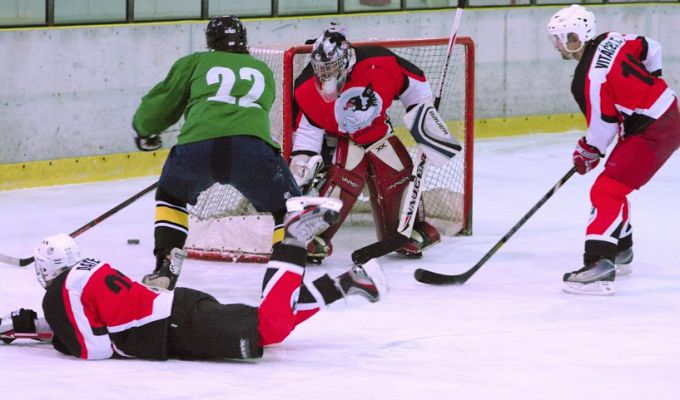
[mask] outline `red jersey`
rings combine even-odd
[[[675,94],[660,77],[662,66],[660,45],[655,41],[641,36],[611,32],[600,34],[589,43],[576,69],[571,89],[575,98],[586,118],[588,129],[586,137],[588,144],[596,146],[603,155],[617,134],[621,137],[641,132],[652,122],[664,114],[675,100]]]
[[[391,105],[394,99],[400,99],[405,107],[432,99],[432,94],[424,73],[416,66],[383,47],[355,47],[356,62],[349,73],[337,99],[330,103],[325,102],[316,88],[314,74],[311,65],[307,65],[295,83],[294,99],[295,131],[293,151],[305,150],[320,153],[324,133],[352,140],[361,146],[371,144],[384,137],[391,129],[386,111]]]
[[[47,289],[43,302],[43,310],[47,321],[54,332],[53,345],[59,351],[85,359],[102,359],[111,357],[115,353],[121,356],[154,359],[167,359],[167,323],[172,307],[174,292],[155,290],[132,280],[108,264],[92,259],[85,259],[65,273],[57,277]]]

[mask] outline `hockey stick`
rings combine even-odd
[[[576,169],[573,166],[557,183],[557,184],[548,191],[505,235],[469,270],[459,275],[452,275],[442,274],[419,268],[414,273],[415,279],[419,282],[436,285],[462,285],[473,275],[498,251],[540,207],[575,173]]]
[[[361,265],[373,258],[377,258],[397,250],[408,243],[415,221],[415,216],[421,196],[421,184],[424,180],[427,167],[427,157],[420,146],[418,146],[411,175],[409,185],[405,191],[400,214],[400,222],[396,232],[386,238],[354,251],[351,256],[354,264]],[[449,38],[446,58],[441,72],[435,99],[433,104],[437,110],[440,104],[448,68],[452,54],[461,20],[465,0],[459,0],[453,22],[451,34]]]
[[[0,318],[0,340],[6,344],[9,344],[17,339],[31,339],[43,342],[50,342],[53,336],[53,332],[44,318],[38,318],[34,320],[35,328],[35,332],[15,332],[12,319],[10,315]]]
[[[158,186],[158,182],[155,182],[144,189],[96,218],[77,229],[69,234],[71,237],[75,238],[119,211],[128,206],[144,195],[153,190]],[[26,266],[30,264],[34,261],[34,257],[20,258],[10,256],[0,253],[0,262],[7,264],[19,266]]]

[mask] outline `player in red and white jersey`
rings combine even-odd
[[[574,59],[578,61],[571,88],[574,97],[586,118],[588,131],[578,142],[572,158],[578,173],[583,174],[595,168],[612,143],[616,141],[603,170],[591,188],[592,211],[586,234],[583,269],[564,275],[564,290],[572,293],[614,294],[614,276],[631,272],[632,250],[632,232],[628,194],[646,184],[680,145],[680,118],[676,95],[662,78],[661,45],[652,39],[637,35],[609,32],[597,35],[595,15],[589,10],[579,5],[572,5],[557,12],[547,25],[550,39],[564,59]]]
[[[296,326],[316,313],[322,308],[348,295],[360,295],[372,302],[378,301],[386,286],[379,265],[355,266],[335,279],[326,274],[307,284],[302,282],[306,260],[306,246],[313,235],[325,229],[338,218],[341,203],[335,199],[297,197],[288,200],[284,239],[275,246],[263,280],[262,299],[258,307],[242,304],[220,304],[213,296],[197,290],[179,287],[171,291],[138,283],[107,263],[90,258],[83,258],[75,241],[64,233],[41,240],[34,253],[37,277],[47,291],[42,302],[45,320],[37,319],[37,313],[29,309],[18,310],[9,317],[0,319],[0,339],[7,342],[17,338],[50,339],[57,351],[84,359],[133,358],[164,360],[169,358],[186,359],[245,359],[262,357],[264,346],[282,342]],[[179,274],[184,255],[180,249],[171,251],[171,268]]]
[[[314,185],[322,196],[339,198],[344,202],[339,222],[310,243],[310,258],[318,261],[332,252],[330,241],[348,214],[367,181],[377,235],[381,240],[395,232],[398,226],[401,198],[408,185],[413,163],[406,148],[393,132],[387,111],[395,99],[399,99],[407,111],[432,102],[432,93],[424,73],[415,65],[383,47],[352,47],[345,35],[344,29],[332,24],[314,43],[310,62],[295,80],[294,101],[295,128],[290,168],[303,192],[309,189],[320,169],[326,176]],[[425,221],[421,201],[419,216],[415,223],[410,242],[398,251],[404,255],[419,255],[426,248],[440,241],[440,236],[436,229]]]

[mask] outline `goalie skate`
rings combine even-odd
[[[614,281],[615,277],[615,264],[606,259],[601,259],[588,265],[577,271],[565,274],[563,278],[563,291],[574,294],[597,295],[613,295],[615,291]]]
[[[409,240],[406,244],[396,251],[398,253],[413,258],[417,258],[421,257],[423,251],[437,244],[441,241],[440,235],[436,228],[424,221],[416,222],[413,229]]]
[[[617,276],[629,275],[632,271],[633,252],[632,247],[625,250],[618,252],[615,259],[616,273]]]
[[[322,237],[318,236],[314,236],[307,246],[307,264],[313,264],[320,265],[323,259],[331,255],[333,250],[332,243],[323,239]]]

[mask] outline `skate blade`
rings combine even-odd
[[[629,264],[622,264],[620,265],[616,265],[615,269],[616,275],[617,276],[621,276],[628,275],[632,273],[632,266]]]
[[[366,272],[368,276],[372,279],[377,289],[380,296],[379,298],[381,301],[389,290],[389,286],[383,270],[380,264],[374,259],[369,260],[369,261],[362,265],[362,267]]]
[[[304,210],[303,209],[308,206],[315,205],[332,210],[338,212],[341,210],[343,202],[339,199],[333,198],[320,197],[302,196],[297,197],[293,197],[287,200],[286,203],[287,211],[291,212]]]
[[[156,290],[160,290],[169,291],[168,287],[170,286],[170,280],[168,277],[160,276],[155,276],[147,275],[142,279],[142,283],[146,286],[152,289]]]
[[[567,282],[563,282],[562,290],[567,293],[583,295],[589,295],[606,296],[615,294],[615,289],[614,282],[610,281],[597,281],[585,284],[578,282]]]

